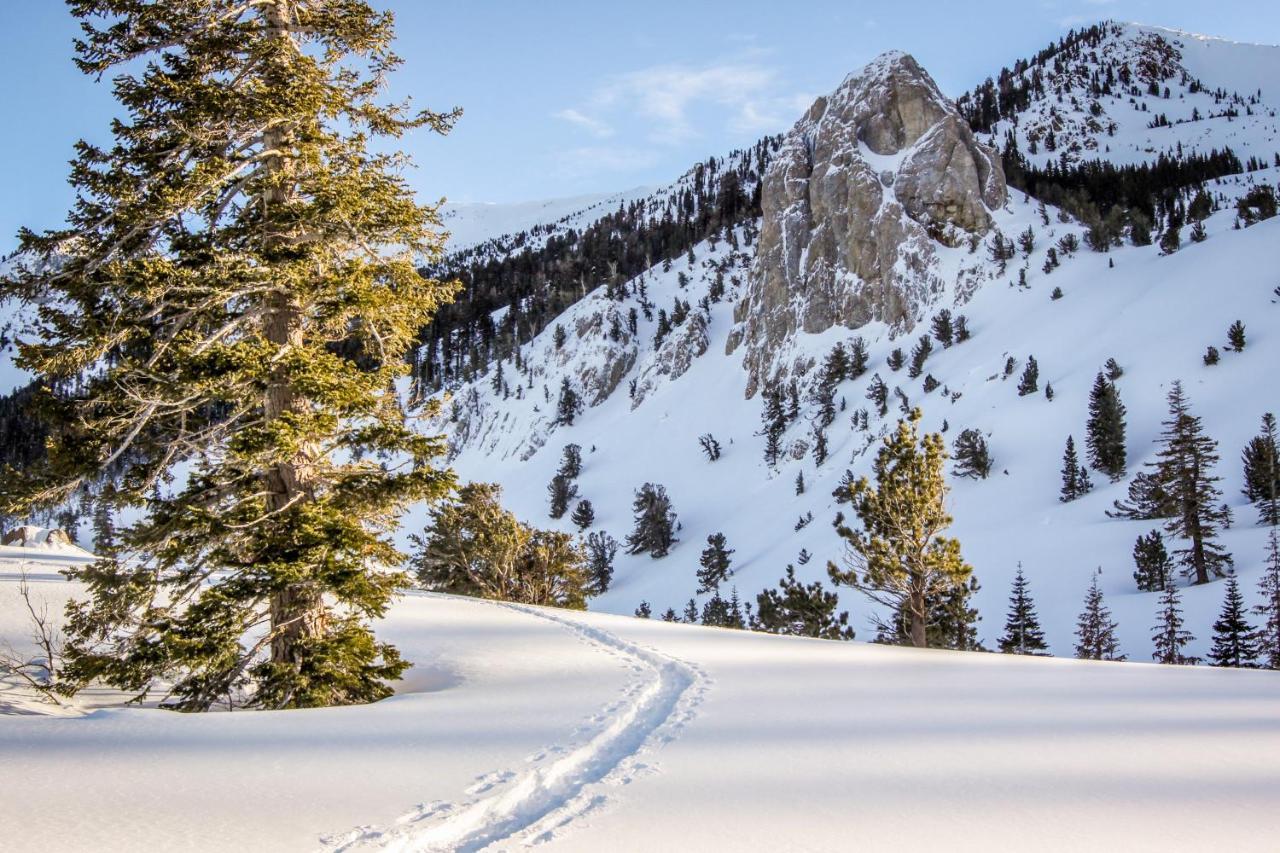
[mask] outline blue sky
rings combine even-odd
[[[418,165],[410,179],[425,197],[465,201],[513,201],[619,189],[668,181],[695,161],[788,128],[811,100],[883,50],[894,48],[914,53],[949,94],[958,94],[1017,58],[1029,55],[1073,26],[1107,17],[1163,25],[1244,41],[1280,43],[1280,10],[1257,0],[1001,0],[981,3],[742,0],[727,2],[530,0],[372,0],[397,12],[399,50],[407,62],[395,79],[393,95],[410,95],[432,109],[462,106],[466,113],[454,133],[444,139],[422,134],[404,141]],[[0,9],[0,108],[9,121],[0,138],[0,187],[0,252],[9,251],[18,226],[49,227],[59,224],[72,198],[64,178],[76,138],[105,141],[113,106],[108,86],[80,75],[70,61],[74,22],[57,0],[2,0]]]

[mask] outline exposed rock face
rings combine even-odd
[[[904,329],[911,327],[947,284],[936,274],[936,245],[956,246],[970,235],[984,235],[992,223],[988,211],[1005,203],[1005,181],[998,156],[977,141],[951,102],[944,97],[928,74],[909,55],[889,52],[846,80],[832,95],[818,100],[788,134],[764,177],[763,224],[747,294],[734,313],[738,327],[727,343],[729,353],[744,343],[749,395],[753,395],[762,379],[784,371],[782,346],[797,331],[817,333],[837,325],[855,328],[876,320]]]
[[[707,324],[702,314],[694,312],[686,321],[683,326],[667,337],[653,359],[647,363],[637,379],[635,391],[632,397],[632,409],[638,407],[657,386],[662,378],[673,380],[683,375],[692,365],[695,359],[705,354],[710,345]]]

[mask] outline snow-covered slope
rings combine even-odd
[[[1273,713],[1280,691],[1274,674],[977,655],[782,638],[596,614],[569,613],[418,594],[401,601],[377,629],[416,662],[398,696],[371,706],[301,711],[179,714],[141,708],[103,708],[87,715],[0,716],[0,756],[9,785],[0,801],[0,846],[9,851],[226,850],[512,850],[540,844],[567,850],[913,850],[1272,850],[1280,732]],[[0,640],[25,641],[9,565],[0,581]],[[37,595],[57,603],[74,590],[44,574],[31,584]]]
[[[591,194],[556,199],[511,203],[446,203],[441,210],[443,225],[450,235],[446,251],[455,252],[478,246],[490,240],[527,231],[537,226],[549,229],[581,228],[616,210],[620,206],[651,195],[655,188],[639,187],[624,192]]]
[[[934,246],[933,281],[958,283],[933,289],[926,317],[942,307],[967,316],[974,338],[945,350],[936,345],[921,377],[912,379],[885,366],[891,349],[910,350],[928,323],[906,332],[876,323],[788,337],[774,362],[799,365],[805,410],[786,436],[787,453],[776,469],[764,466],[759,401],[749,399],[740,355],[724,356],[734,325],[731,306],[743,295],[754,249],[744,228],[669,265],[653,268],[628,284],[626,299],[611,302],[600,288],[569,309],[558,322],[568,333],[563,347],[555,346],[554,324],[521,351],[522,371],[506,361],[501,382],[491,372],[453,392],[448,418],[436,425],[452,434],[455,467],[464,479],[501,482],[508,505],[532,523],[574,530],[569,521],[548,518],[547,490],[565,445],[576,442],[585,452],[578,496],[593,501],[597,529],[621,539],[630,531],[632,493],[647,481],[665,485],[681,522],[680,543],[664,560],[619,554],[613,587],[591,607],[625,615],[647,600],[656,615],[695,596],[697,559],[709,533],[722,532],[735,550],[733,586],[749,602],[794,563],[801,580],[826,580],[826,561],[840,561],[843,550],[831,524],[840,508],[831,494],[846,471],[868,475],[877,443],[906,408],[891,394],[889,415],[879,419],[865,395],[874,374],[924,410],[926,430],[945,430],[949,442],[966,427],[985,433],[996,459],[994,476],[982,482],[952,478],[954,529],[982,587],[974,600],[984,619],[979,635],[990,648],[1001,632],[1010,582],[1019,562],[1024,566],[1054,654],[1071,655],[1076,615],[1095,571],[1120,624],[1123,650],[1136,660],[1149,658],[1157,597],[1135,591],[1133,541],[1159,523],[1112,520],[1105,513],[1127,488],[1094,472],[1095,491],[1070,505],[1058,502],[1062,451],[1068,434],[1083,448],[1089,388],[1106,361],[1115,357],[1126,372],[1117,384],[1128,413],[1128,475],[1152,460],[1171,382],[1181,379],[1210,436],[1220,442],[1222,487],[1237,523],[1223,535],[1251,604],[1264,553],[1265,533],[1241,495],[1240,453],[1265,412],[1280,408],[1272,367],[1280,358],[1280,317],[1273,263],[1280,219],[1238,230],[1234,202],[1254,185],[1277,182],[1280,172],[1270,166],[1209,184],[1219,210],[1206,223],[1209,239],[1166,256],[1158,247],[1125,245],[1106,253],[1058,251],[1062,266],[1043,272],[1049,249],[1070,234],[1083,244],[1084,228],[1014,191],[992,224],[1008,240],[1030,229],[1036,246],[1000,270],[983,245]],[[813,368],[835,344],[863,337],[871,354],[868,374],[837,388],[842,410],[829,432],[830,458],[817,466],[808,452]],[[1227,43],[1191,41],[1178,52],[1207,86],[1218,67],[1232,84],[1254,64],[1274,55],[1270,48],[1244,48],[1241,60]],[[1204,653],[1222,593],[1220,584],[1184,590],[1194,653]],[[646,319],[643,307],[671,312],[677,300],[693,305],[692,317],[654,348],[657,319]],[[558,391],[565,380],[582,394],[588,407],[570,428],[553,426]],[[1224,349],[1227,327],[1237,319],[1248,327],[1248,347],[1207,368],[1201,358],[1209,344]],[[1214,133],[1250,132],[1240,155],[1269,146],[1269,124],[1222,119]],[[872,607],[847,590],[840,596],[863,640],[872,638]],[[1040,365],[1040,392],[1025,398],[1016,393],[1017,376],[1031,355]],[[1118,28],[1104,44],[1138,52],[1149,29]],[[720,462],[706,462],[697,440],[710,432],[725,450]],[[1095,135],[1098,155],[1125,161],[1104,131]],[[707,299],[716,280],[728,290],[719,303]],[[853,423],[859,409],[871,410],[867,430]],[[634,335],[624,321],[633,310],[639,317]],[[942,386],[925,393],[928,375]]]

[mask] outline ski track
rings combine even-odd
[[[624,640],[614,634],[538,608],[506,603],[505,607],[561,625],[584,641],[626,661],[639,676],[625,687],[622,697],[587,718],[592,729],[567,745],[552,745],[527,756],[523,768],[482,773],[463,793],[472,798],[456,803],[437,801],[419,805],[388,827],[363,827],[321,839],[322,850],[332,853],[372,848],[400,851],[465,851],[500,850],[537,845],[558,838],[578,820],[611,804],[617,789],[642,774],[656,772],[649,756],[676,737],[694,716],[711,682],[700,668]]]

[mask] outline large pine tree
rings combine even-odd
[[[665,489],[662,485],[646,483],[637,491],[633,502],[634,528],[632,533],[627,536],[626,543],[630,554],[648,553],[655,559],[665,557],[676,541],[675,535],[676,517]]]
[[[1245,485],[1243,491],[1246,497],[1258,506],[1260,523],[1280,527],[1280,441],[1277,437],[1276,418],[1270,413],[1265,413],[1262,419],[1262,432],[1251,440],[1242,453]]]
[[[842,525],[837,529],[848,545],[845,571],[829,562],[828,571],[833,583],[851,586],[882,605],[901,613],[910,644],[917,647],[928,646],[928,626],[936,619],[938,603],[954,590],[967,587],[972,571],[961,556],[959,541],[943,535],[952,520],[944,508],[947,491],[943,470],[947,454],[941,434],[918,435],[921,412],[917,408],[898,424],[896,432],[886,437],[874,463],[875,487],[864,477],[852,485],[852,505],[862,524],[861,531]]]
[[[1004,653],[1030,655],[1048,653],[1044,637],[1021,565],[1019,564],[1012,587],[1004,634],[998,641],[999,650]]]
[[[1125,409],[1119,398],[1117,387],[1100,372],[1096,378],[1090,394],[1086,444],[1090,462],[1095,469],[1105,474],[1114,482],[1124,478],[1126,465],[1125,424]]]
[[[730,574],[732,549],[728,549],[725,534],[718,532],[707,536],[707,546],[700,554],[700,567],[697,573],[698,593],[717,592],[720,584],[727,580]]]
[[[1158,622],[1153,629],[1152,641],[1154,646],[1153,659],[1161,664],[1192,665],[1198,663],[1199,659],[1182,654],[1184,647],[1195,639],[1191,633],[1185,630],[1180,597],[1176,585],[1171,581],[1163,592],[1159,602]]]
[[[442,253],[436,208],[418,205],[401,177],[402,155],[370,151],[369,141],[423,127],[445,133],[456,117],[379,104],[387,73],[395,69],[392,16],[358,0],[335,3],[318,0],[71,0],[70,9],[83,26],[75,62],[86,74],[113,78],[122,111],[109,146],[79,142],[71,177],[78,196],[65,230],[20,234],[24,259],[8,284],[11,293],[40,306],[40,327],[21,348],[20,364],[43,379],[53,433],[47,465],[5,486],[9,513],[64,501],[110,470],[109,502],[141,519],[120,533],[118,548],[75,574],[89,596],[70,610],[66,676],[74,687],[98,678],[141,697],[160,684],[170,706],[195,711],[228,701],[277,708],[363,702],[386,696],[405,664],[392,647],[376,642],[368,626],[405,580],[388,534],[405,504],[446,494],[452,478],[429,464],[444,444],[408,429],[395,388],[414,338],[455,288],[420,277],[417,265]]]
[[[1174,381],[1168,396],[1170,410],[1169,419],[1165,421],[1156,463],[1156,478],[1163,486],[1174,512],[1166,523],[1166,532],[1187,540],[1188,546],[1175,552],[1187,575],[1193,575],[1197,584],[1207,583],[1212,575],[1221,577],[1232,562],[1231,557],[1215,542],[1218,529],[1228,521],[1213,469],[1218,460],[1215,441],[1204,434],[1199,417],[1192,415],[1180,382]]]
[[[1253,612],[1263,619],[1256,636],[1258,655],[1262,667],[1273,670],[1280,670],[1280,535],[1275,527],[1271,529],[1269,540],[1268,558],[1259,585],[1261,603],[1255,607]]]

